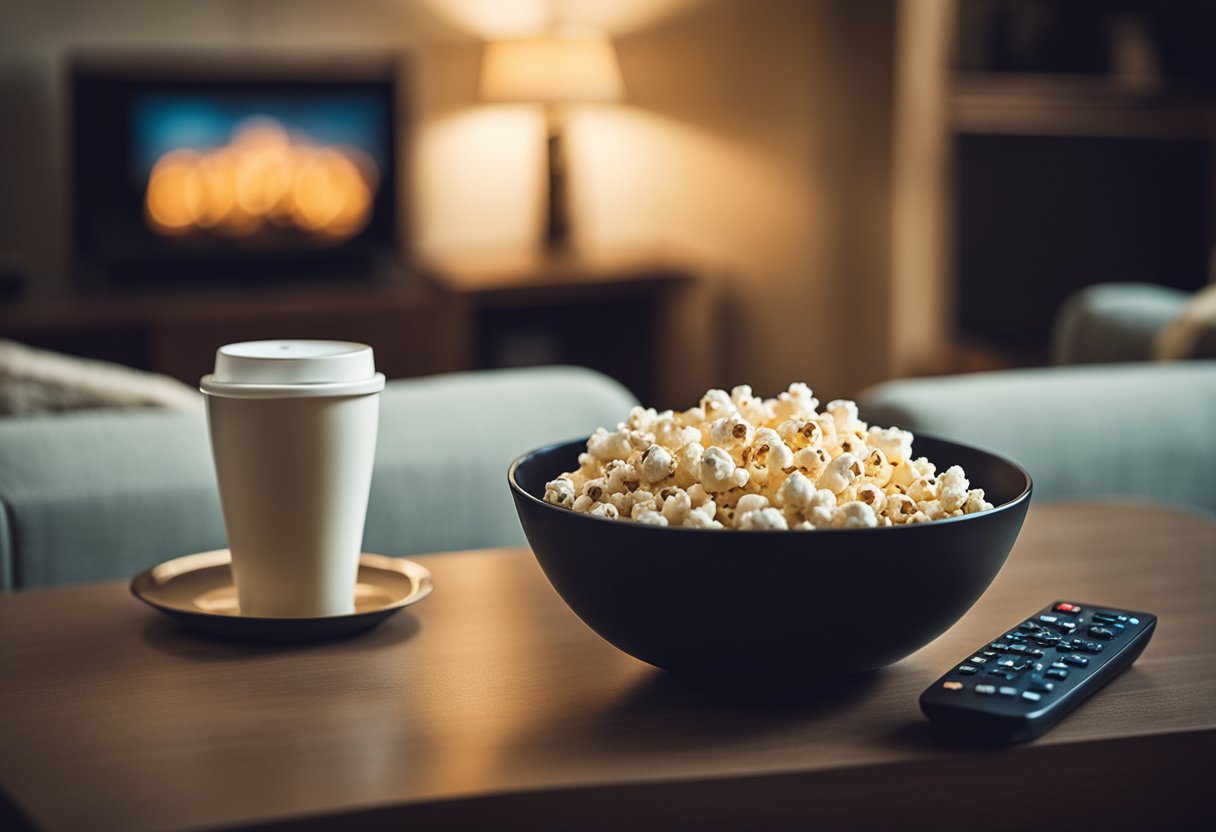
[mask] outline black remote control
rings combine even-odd
[[[1158,619],[1154,615],[1059,600],[1002,635],[983,646],[932,684],[920,697],[921,709],[936,727],[956,736],[987,743],[1013,743],[1037,738],[1136,659],[1150,640]]]

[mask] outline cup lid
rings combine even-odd
[[[370,346],[353,342],[313,340],[270,340],[235,343],[220,347],[216,354],[215,372],[201,379],[200,390],[211,395],[245,397],[268,397],[354,395],[381,391],[384,385],[384,375],[376,372],[373,351]]]

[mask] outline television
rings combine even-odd
[[[78,57],[70,63],[70,136],[74,264],[80,281],[114,287],[252,283],[316,278],[367,279],[401,258],[398,152],[400,64],[396,58],[270,58],[226,55],[202,56]]]

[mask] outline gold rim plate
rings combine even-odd
[[[333,637],[371,628],[401,609],[425,598],[433,589],[432,575],[425,567],[407,559],[361,553],[355,595],[355,612],[347,615],[306,618],[262,618],[241,615],[230,569],[231,556],[227,549],[187,555],[164,562],[135,576],[130,585],[131,593],[141,601],[199,631],[224,637],[281,641],[299,641]]]

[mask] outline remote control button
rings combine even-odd
[[[1064,656],[1062,661],[1066,664],[1076,667],[1086,667],[1089,663],[1089,658],[1075,654]]]
[[[1039,620],[1049,627],[1065,634],[1070,634],[1077,628],[1077,622],[1070,619],[1064,618],[1057,616],[1044,614],[1039,616]]]
[[[1118,618],[1114,615],[1096,612],[1091,617],[1092,621],[1104,624],[1113,624],[1118,623]]]
[[[1055,649],[1062,652],[1069,652],[1073,650],[1073,643],[1069,640],[1062,640],[1055,645]]]
[[[1115,637],[1116,633],[1110,629],[1100,626],[1091,626],[1087,631],[1088,634],[1100,639],[1109,640]]]
[[[1096,610],[1094,614],[1097,615],[1101,615],[1119,621],[1127,621],[1128,617],[1127,615],[1115,610],[1104,610]]]
[[[1012,686],[1001,686],[998,691],[1001,696],[1013,697],[1017,695],[1017,688]]]
[[[942,688],[951,691],[958,691],[963,689],[964,687],[963,683],[955,681],[947,681],[942,683]]]
[[[978,668],[974,666],[966,664],[958,666],[958,672],[962,675],[973,675],[978,672]]]
[[[979,684],[981,685],[976,685],[974,689],[977,694],[986,695],[991,695],[996,692],[996,688],[994,685],[986,684]]]
[[[1061,635],[1055,632],[1045,630],[1032,636],[1032,641],[1041,646],[1047,647],[1054,646],[1059,643],[1062,639]]]
[[[1082,611],[1082,607],[1078,605],[1066,602],[1062,602],[1055,605],[1054,611],[1072,614],[1080,614]]]
[[[1026,691],[1022,693],[1022,699],[1032,702],[1039,702],[1042,698],[1041,694],[1033,691]]]
[[[1010,646],[1009,651],[1011,653],[1024,654],[1029,648],[1024,644],[1014,644]]]
[[[1044,677],[1062,681],[1066,679],[1068,675],[1068,670],[1063,667],[1059,668],[1053,667],[1044,672]]]
[[[1040,658],[1044,657],[1045,653],[1041,650],[1033,648],[1029,648],[1031,649],[1026,650],[1025,655],[1031,658]]]
[[[1056,661],[1051,664],[1051,669],[1060,669],[1067,670],[1068,666],[1062,662]]]
[[[991,644],[991,648],[1003,652],[1010,652],[1010,644],[998,641]]]
[[[1011,632],[1005,636],[1004,640],[1008,642],[1017,643],[1025,643],[1027,640],[1027,636],[1019,632]]]
[[[985,650],[981,651],[980,655],[990,658],[994,658],[998,655],[997,651],[990,649]]]
[[[987,675],[999,679],[1010,681],[1016,680],[1019,676],[1019,672],[1008,668],[994,667],[988,671]]]
[[[1026,662],[1013,658],[1011,659],[1005,659],[998,661],[998,667],[1008,670],[1019,672],[1027,668]]]
[[[967,662],[974,665],[979,665],[986,664],[988,660],[986,657],[980,656],[972,656]]]
[[[1030,675],[1028,682],[1028,689],[1041,692],[1050,692],[1054,687],[1054,683],[1047,681],[1041,674],[1035,673]]]
[[[1098,653],[1102,651],[1103,645],[1099,643],[1079,640],[1074,640],[1074,648],[1079,651],[1090,653]]]
[[[1134,625],[1138,625],[1141,621],[1137,618],[1133,617],[1127,619],[1127,623]]]

